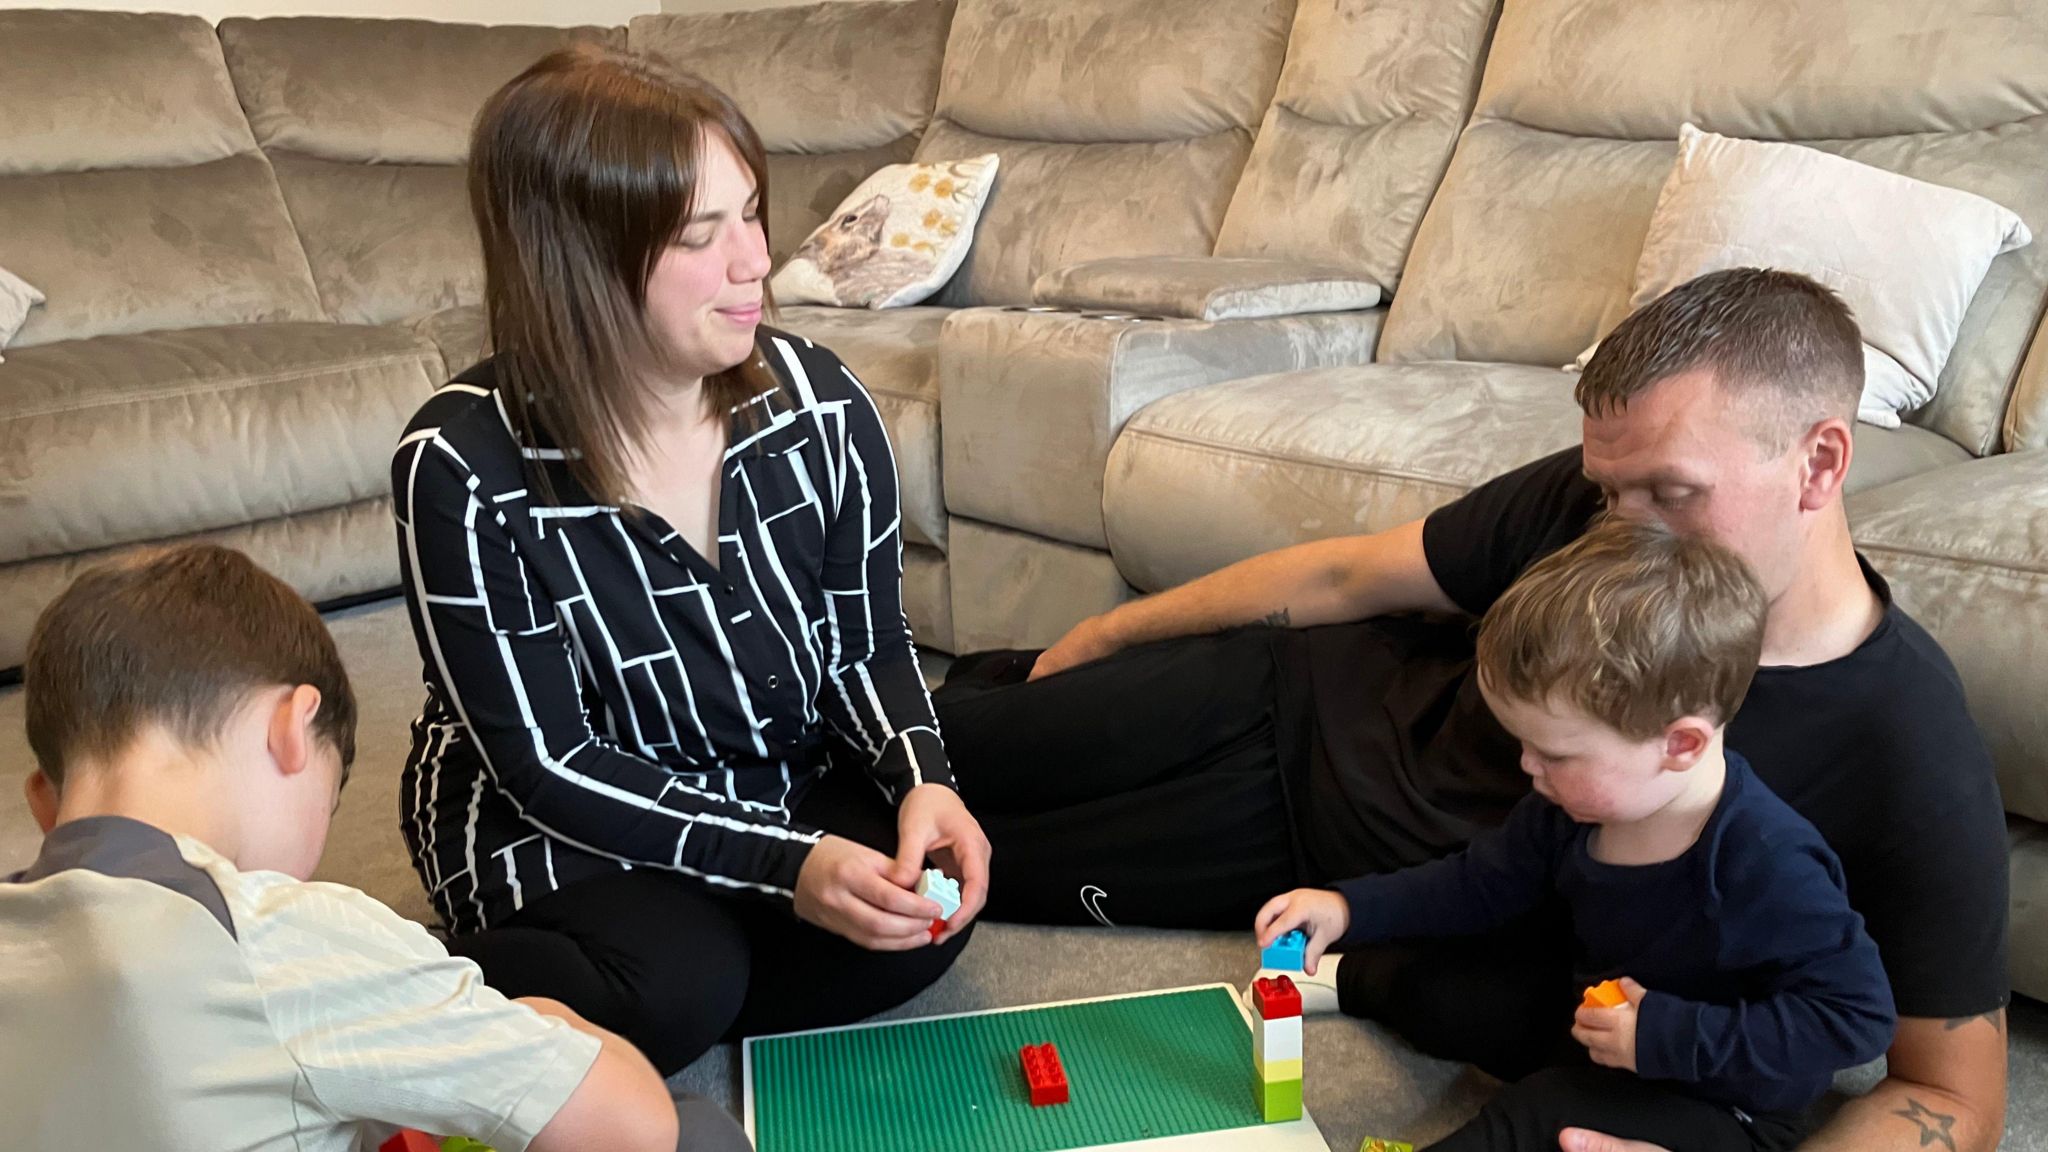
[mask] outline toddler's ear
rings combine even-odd
[[[1664,733],[1664,752],[1666,769],[1681,771],[1687,770],[1697,764],[1711,746],[1718,727],[1702,717],[1688,716],[1680,719],[1667,726]]]

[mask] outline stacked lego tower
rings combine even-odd
[[[1261,952],[1261,969],[1275,975],[1253,981],[1250,1000],[1254,1015],[1254,1085],[1261,1112],[1267,1122],[1300,1119],[1302,1112],[1303,1041],[1300,992],[1287,972],[1302,972],[1307,938],[1296,929],[1282,935]]]
[[[1302,1110],[1303,1041],[1300,992],[1290,977],[1285,974],[1256,980],[1253,985],[1255,1087],[1263,1119],[1268,1123],[1301,1118]]]

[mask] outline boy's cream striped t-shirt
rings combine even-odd
[[[119,817],[95,817],[59,825],[34,866],[0,885],[0,1106],[10,1150],[56,1152],[102,1147],[202,1152],[284,1149],[325,1152],[373,1148],[399,1126],[474,1137],[504,1152],[520,1152],[554,1116],[597,1059],[599,1042],[485,987],[474,963],[451,957],[428,932],[355,889],[261,872],[244,873],[200,842]]]

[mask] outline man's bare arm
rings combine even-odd
[[[1870,1094],[1850,1102],[1820,1131],[1800,1146],[1802,1152],[1993,1152],[2002,1138],[2006,1100],[2007,1057],[2004,1010],[1956,1019],[1903,1018],[1888,1057],[1888,1076]],[[1669,1152],[1657,1145],[1569,1127],[1559,1134],[1560,1152]]]
[[[1255,556],[1165,592],[1129,603],[1082,622],[1042,655],[1032,674],[1033,679],[1101,658],[1124,648],[1172,637],[1213,632],[1253,623],[1300,627],[1357,620],[1393,612],[1457,610],[1431,573],[1423,548],[1421,519],[1380,533],[1311,542]]]
[[[1903,1017],[1888,1056],[1888,1076],[1870,1094],[1847,1103],[1822,1130],[1802,1145],[1803,1152],[1994,1152],[2002,1137],[2006,1106],[2007,1074],[2006,1013],[2002,1011],[1950,1020]]]

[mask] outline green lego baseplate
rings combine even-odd
[[[752,1040],[748,1044],[753,1131],[757,1152],[1044,1152],[1261,1125],[1250,1033],[1233,993],[1223,986]],[[1069,1103],[1032,1108],[1018,1055],[1024,1045],[1053,1042],[1072,1089]]]

